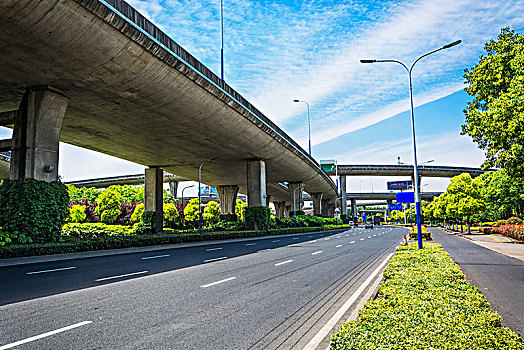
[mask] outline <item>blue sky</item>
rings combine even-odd
[[[464,91],[463,69],[475,65],[483,51],[484,43],[497,36],[501,28],[508,26],[520,33],[524,32],[524,0],[511,0],[335,1],[276,1],[224,0],[224,31],[225,81],[307,149],[306,104],[292,103],[293,98],[308,101],[311,107],[311,119],[313,155],[316,159],[337,158],[339,163],[361,164],[366,163],[395,164],[399,155],[404,163],[412,163],[407,73],[400,65],[388,63],[360,64],[362,58],[397,59],[409,64],[422,54],[459,39],[464,42],[460,45],[431,55],[418,62],[413,72],[415,113],[419,162],[432,159],[435,165],[481,166],[483,155],[467,136],[460,136],[460,126],[468,96]],[[219,0],[127,0],[131,4],[213,71],[220,75],[220,33]],[[67,180],[143,172],[144,167],[65,145],[61,149],[60,174]],[[370,191],[372,182],[375,191],[385,190],[386,178],[369,178],[349,180],[349,191]],[[448,180],[426,179],[424,190],[444,190]]]

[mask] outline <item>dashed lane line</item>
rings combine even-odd
[[[312,255],[316,255],[324,252],[322,251],[315,251],[317,252],[313,252]]]
[[[253,246],[257,244],[258,243],[249,243],[245,244],[245,246]]]
[[[279,263],[275,263],[274,266],[279,266],[293,262],[293,260],[286,260],[288,261],[284,261]]]
[[[225,256],[224,257],[220,257],[211,259],[204,260],[204,262],[211,262],[221,260],[229,258]]]
[[[338,248],[344,246],[340,244],[340,245],[335,246],[335,248]]]
[[[148,273],[148,272],[146,269],[145,271],[135,272],[121,275],[106,277],[94,280],[97,282],[108,280],[121,278],[131,276]]]
[[[219,247],[215,248],[211,248],[205,250],[207,251],[212,251],[221,250],[224,248],[222,247]]]
[[[171,256],[167,254],[164,255],[152,256],[146,257],[142,257],[141,260],[145,260],[154,259],[167,257]]]
[[[231,277],[219,281],[213,282],[205,285],[199,286],[202,288],[206,288],[223,283],[236,279],[236,277]]]
[[[45,270],[31,272],[25,273],[28,275],[38,274],[51,272],[67,270],[76,269],[76,267],[67,267],[63,268],[59,268],[55,269]]]
[[[54,335],[60,333],[76,328],[92,323],[92,321],[84,321],[79,323],[78,323],[65,327],[28,338],[12,343],[1,346],[0,345],[0,350],[4,350],[12,348],[21,345],[37,340]]]

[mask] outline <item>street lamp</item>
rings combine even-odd
[[[221,80],[224,81],[224,74],[223,51],[223,41],[224,43],[223,36],[223,0],[221,0],[220,3],[220,19],[221,25],[220,23],[221,33]]]
[[[423,162],[418,165],[420,165],[427,164],[435,161],[433,160],[430,160]]]
[[[339,198],[336,198],[335,201],[335,213],[336,225],[338,225],[338,218],[336,214],[337,208],[338,208],[337,205],[337,200],[341,200],[340,196]]]
[[[199,203],[199,233],[201,236],[202,232],[202,219],[201,200],[201,195],[200,191],[201,183],[201,170],[203,165],[207,162],[211,162],[217,159],[218,158],[215,157],[211,158],[202,162],[199,167],[198,179],[199,179],[198,193]]]
[[[187,186],[182,189],[182,193],[181,197],[182,203],[182,229],[184,229],[185,223],[184,206],[184,191],[188,188],[194,187],[196,185],[189,185],[191,186]]]
[[[296,192],[298,189],[302,190],[304,186],[303,187],[303,183],[302,185],[296,188],[295,189],[293,192],[293,203],[294,219],[294,223],[295,229],[297,226],[297,221],[296,216],[297,218],[296,209],[296,200],[295,198]]]
[[[374,192],[373,185],[373,180],[370,176],[371,186],[372,192],[371,190],[372,194]]]
[[[305,103],[307,106],[308,128],[309,146],[309,154],[311,157],[311,136],[310,117],[310,107],[307,101],[295,99],[293,102],[298,103]]]
[[[416,182],[418,178],[416,147],[415,127],[414,120],[413,94],[412,91],[412,70],[416,63],[421,59],[429,55],[437,52],[441,50],[450,48],[461,43],[461,39],[424,54],[416,59],[408,69],[407,65],[400,61],[391,59],[381,60],[360,60],[361,63],[377,63],[388,62],[397,63],[403,66],[408,73],[409,79],[410,102],[411,116],[412,136],[413,146],[414,172],[414,178]],[[420,205],[420,191],[418,186],[415,186],[415,199],[417,223],[418,241],[418,248],[422,250],[421,220]]]

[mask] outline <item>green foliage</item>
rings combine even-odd
[[[465,112],[466,118],[465,123],[462,127],[462,134],[469,134],[480,147],[486,151],[486,167],[496,166],[502,167],[515,177],[524,178],[524,37],[507,28],[503,28],[497,39],[485,44],[486,55],[481,55],[479,63],[470,70],[466,68],[464,77],[468,86],[465,90],[474,99],[467,104]]]
[[[175,197],[168,192],[169,191],[163,190],[163,203],[166,204],[170,203],[173,204],[177,202],[178,200],[174,198]]]
[[[203,219],[207,227],[208,226],[214,224],[218,221],[220,212],[220,208],[217,202],[213,201],[209,201],[203,211]]]
[[[236,216],[237,214],[237,220],[240,221],[245,221],[244,218],[245,211],[247,208],[247,203],[246,203],[239,199],[237,199],[236,201],[235,212]]]
[[[102,192],[102,191],[96,189],[91,187],[91,188],[82,187],[78,188],[72,185],[66,185],[67,187],[70,202],[80,201],[84,199],[87,199],[89,203],[94,203],[98,197]]]
[[[512,178],[503,170],[488,172],[481,176],[484,185],[480,191],[486,202],[486,210],[480,217],[481,220],[494,220],[508,218],[513,215],[523,217],[524,215],[524,179]]]
[[[141,221],[146,232],[155,232],[156,224],[156,213],[152,211],[144,211],[142,214],[142,219]]]
[[[520,218],[516,217],[510,217],[510,218],[506,220],[506,224],[509,225],[521,225],[523,222]]]
[[[83,239],[92,238],[100,238],[114,236],[125,236],[129,235],[133,232],[131,228],[127,226],[115,225],[107,225],[103,223],[69,223],[64,225],[62,229],[62,236],[66,238],[70,237],[73,238],[79,238]]]
[[[0,224],[5,232],[16,235],[18,237],[28,237],[35,242],[50,242],[59,240],[62,227],[68,214],[68,203],[69,201],[67,187],[63,184],[59,182],[53,182],[49,183],[32,179],[23,179],[21,180],[4,180],[0,188]]]
[[[10,234],[6,232],[1,232],[0,230],[0,247],[3,246],[7,245],[11,243],[12,243],[12,239]]]
[[[220,214],[219,217],[219,222],[236,222],[237,220],[237,215],[235,214]]]
[[[245,220],[246,224],[250,229],[266,231],[270,225],[270,217],[271,213],[269,208],[265,206],[256,207],[246,208],[245,213]]]
[[[85,212],[86,206],[80,205],[74,205],[70,208],[69,213],[68,222],[76,223],[80,223],[84,221],[86,218],[86,214]]]
[[[192,227],[196,227],[198,226],[199,218],[199,203],[198,198],[195,198],[190,200],[184,209],[184,214],[186,225],[188,224],[194,226]]]
[[[144,205],[145,204],[141,203],[136,206],[130,219],[131,223],[138,223],[142,221],[142,215],[144,211]]]
[[[439,244],[424,244],[424,249],[418,250],[416,243],[397,248],[397,253],[390,261],[383,274],[385,279],[379,290],[379,298],[365,303],[364,307],[359,313],[359,319],[344,324],[331,338],[331,349],[469,349],[523,349],[524,343],[520,337],[507,328],[502,327],[500,316],[489,308],[489,304],[478,288],[469,284],[459,268]]]
[[[96,215],[99,215],[102,222],[111,223],[115,222],[116,219],[120,213],[120,205],[122,201],[122,196],[116,187],[118,186],[112,186],[100,194],[97,200],[98,204],[95,210]]]
[[[163,205],[163,223],[164,227],[166,227],[175,228],[177,225],[180,219],[178,210],[175,204],[171,203],[166,203],[164,204]]]
[[[421,226],[421,238],[427,240],[432,240],[431,233],[425,226]],[[417,226],[415,226],[410,230],[409,234],[409,238],[412,239],[418,239],[418,231]]]

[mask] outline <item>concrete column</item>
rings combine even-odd
[[[289,203],[285,202],[286,204],[284,207],[284,217],[289,218],[290,218],[290,212],[291,212],[293,208],[292,209],[292,204],[288,204]]]
[[[277,201],[272,203],[275,205],[276,216],[280,218],[286,217],[285,216],[285,201]]]
[[[168,185],[169,183],[169,189],[170,193],[175,199],[177,198],[177,194],[178,186],[179,182],[174,180],[169,180]]]
[[[302,190],[296,188],[303,186],[303,182],[291,182],[293,183],[288,183],[288,189],[290,194],[291,208],[292,211],[294,206],[296,211],[302,210]],[[293,200],[295,200],[295,203],[293,207],[293,204]]]
[[[347,176],[344,175],[340,176],[340,184],[341,210],[341,215],[345,215],[347,219],[347,196],[346,181],[346,177]]]
[[[313,202],[313,205],[314,215],[317,216],[321,215],[321,205],[322,193],[311,193],[311,197]]]
[[[357,217],[357,212],[356,199],[352,199],[351,202],[351,208],[353,220]]]
[[[224,186],[217,186],[217,192],[219,197],[221,214],[235,214],[236,202],[237,196],[239,189],[239,187],[235,185],[226,185]]]
[[[271,200],[271,195],[266,195],[266,205],[269,207]]]
[[[322,216],[327,217],[329,217],[329,206],[330,200],[328,199],[321,199],[321,212]]]
[[[247,165],[247,183],[248,191],[247,195],[248,199],[248,207],[253,207],[266,206],[266,174],[265,161],[256,159],[258,160],[248,160]]]
[[[23,96],[21,103],[15,117],[12,146],[12,154],[10,170],[10,179],[32,178],[41,181],[51,182],[58,180],[58,169],[59,143],[62,124],[69,100],[60,90],[48,87],[29,88]]]
[[[145,169],[145,178],[144,197],[145,201],[144,206],[144,211],[151,211],[155,212],[156,216],[156,222],[155,233],[161,232],[163,227],[163,169],[153,167]]]
[[[334,217],[335,213],[335,201],[330,200],[328,204],[328,217]]]

